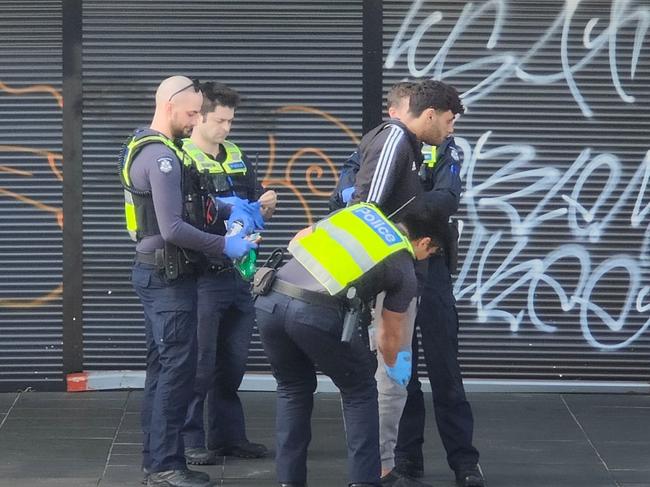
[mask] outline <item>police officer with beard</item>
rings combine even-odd
[[[199,228],[203,209],[196,205],[195,182],[174,139],[189,135],[199,116],[202,100],[199,83],[182,76],[174,76],[163,80],[156,91],[156,110],[150,127],[138,130],[126,144],[121,163],[121,177],[125,192],[125,212],[127,228],[133,240],[137,241],[135,261],[132,272],[132,283],[144,309],[145,335],[147,348],[145,385],[141,417],[143,436],[143,466],[149,486],[184,487],[203,487],[209,485],[209,476],[187,469],[181,431],[192,392],[196,363],[196,269],[194,265],[198,251],[215,257],[223,254],[238,259],[256,245],[240,236],[224,237],[203,232]],[[221,209],[225,215],[244,211],[225,205]]]

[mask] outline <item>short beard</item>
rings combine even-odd
[[[176,139],[178,138],[182,138],[189,137],[191,134],[191,130],[186,127],[180,127],[173,124],[172,123],[171,130],[172,138]]]

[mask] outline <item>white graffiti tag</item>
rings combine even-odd
[[[486,131],[479,139],[474,150],[464,138],[456,138],[465,155],[464,174],[467,188],[463,198],[473,232],[471,241],[454,289],[457,299],[467,297],[476,306],[478,321],[502,320],[508,323],[511,331],[518,331],[526,315],[537,329],[544,332],[555,332],[558,326],[543,320],[536,311],[536,299],[541,287],[553,293],[563,312],[578,311],[583,336],[591,346],[603,349],[619,349],[627,346],[639,337],[650,325],[650,318],[643,320],[635,331],[626,330],[626,338],[615,341],[598,339],[592,330],[602,325],[615,332],[621,331],[633,312],[639,313],[636,321],[650,309],[647,299],[650,287],[642,285],[640,268],[648,263],[647,219],[650,209],[648,203],[641,210],[650,173],[650,150],[621,192],[621,164],[614,155],[605,153],[592,157],[590,148],[583,150],[566,172],[553,167],[534,167],[535,148],[529,145],[518,144],[486,149],[491,133]],[[560,228],[562,222],[579,241],[597,244],[616,217],[619,222],[625,217],[622,213],[633,198],[635,203],[628,219],[631,228],[646,228],[646,238],[638,253],[612,255],[594,267],[587,243],[569,243],[560,245],[542,258],[527,258],[525,253],[535,232],[552,223],[551,228]],[[609,275],[613,272],[627,277],[627,293],[617,317],[613,316],[594,299],[594,295],[607,290]],[[594,185],[593,173],[605,167],[609,175],[598,198],[587,209],[580,201],[583,188]],[[495,158],[506,162],[493,174],[478,183],[474,174],[481,163]],[[514,295],[516,291],[525,292],[527,299],[524,309],[514,310],[503,302]],[[541,196],[532,209],[526,204],[527,215],[517,205],[517,200],[523,198],[534,202],[536,193]],[[508,224],[501,229],[494,214],[503,214]],[[571,278],[559,277],[568,266],[572,270]],[[605,214],[596,219],[600,207],[610,208]],[[493,217],[488,220],[482,218],[481,212],[489,212]],[[488,264],[501,261],[495,270]],[[499,193],[499,196],[482,196],[486,193]],[[498,190],[515,185],[515,190]],[[572,188],[568,183],[575,179]]]
[[[650,24],[650,6],[636,6],[629,0],[613,0],[607,25],[598,34],[594,34],[601,21],[597,16],[590,19],[582,30],[582,46],[586,52],[578,59],[570,60],[570,47],[569,43],[573,19],[580,6],[580,0],[567,0],[556,18],[541,37],[523,54],[507,50],[499,52],[499,41],[507,18],[508,2],[504,0],[492,0],[479,4],[470,1],[464,7],[451,31],[446,34],[446,40],[431,59],[423,66],[418,66],[416,60],[419,55],[426,55],[423,39],[430,30],[442,22],[444,16],[439,10],[429,14],[419,24],[414,25],[425,0],[415,0],[412,5],[393,41],[385,62],[385,67],[390,70],[405,52],[409,75],[416,78],[427,77],[442,80],[473,72],[488,70],[492,72],[463,94],[465,104],[469,105],[485,97],[511,78],[515,77],[525,82],[538,85],[547,85],[564,80],[584,116],[589,118],[593,116],[593,112],[577,85],[574,76],[588,65],[597,54],[606,49],[608,54],[611,82],[619,96],[625,103],[633,103],[636,99],[626,92],[619,75],[617,39],[619,30],[629,25],[636,25],[632,56],[630,60],[630,78],[634,79],[643,43]],[[496,53],[449,68],[447,58],[452,47],[481,19],[489,16],[493,21],[491,33],[485,45],[487,49]],[[561,70],[552,73],[538,74],[528,71],[527,66],[541,50],[546,49],[559,31],[561,38],[558,57],[561,61]],[[412,35],[406,37],[412,29]]]

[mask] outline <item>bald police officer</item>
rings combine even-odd
[[[198,83],[182,76],[174,76],[163,80],[156,91],[156,109],[150,127],[137,130],[126,145],[122,160],[121,177],[125,192],[125,216],[130,236],[137,242],[135,261],[132,272],[132,282],[144,308],[145,334],[147,349],[146,376],[141,418],[143,434],[143,469],[148,475],[148,486],[185,487],[203,487],[209,485],[209,476],[187,469],[181,431],[192,392],[196,361],[196,283],[194,262],[198,251],[212,256],[225,254],[232,258],[241,257],[256,245],[239,236],[225,238],[198,230],[203,211],[196,202],[195,186],[192,175],[174,139],[189,135],[199,116],[202,98]],[[226,213],[241,211],[224,206]]]

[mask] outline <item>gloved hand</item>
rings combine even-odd
[[[240,198],[241,197],[235,196],[230,196],[228,197],[219,197],[218,200],[224,203],[234,206],[244,207],[249,204],[249,200]]]
[[[239,259],[246,255],[251,249],[257,248],[257,244],[246,239],[244,234],[240,233],[225,237],[224,254],[233,260]]]
[[[226,223],[226,228],[229,230],[232,226],[234,222],[239,221],[242,223],[243,227],[242,232],[242,236],[245,236],[253,232],[255,226],[254,221],[249,211],[248,207],[233,206],[231,210],[231,214]]]
[[[341,192],[342,201],[347,204],[351,201],[354,191],[354,186],[350,186],[352,187],[344,188]]]
[[[392,367],[384,364],[387,374],[394,382],[404,387],[408,384],[410,378],[412,365],[411,358],[411,352],[407,351],[400,351],[397,355],[395,363]]]
[[[262,204],[258,201],[252,202],[248,205],[251,210],[252,208],[251,217],[254,226],[254,230],[260,230],[264,229],[265,222],[263,216],[261,205]]]

